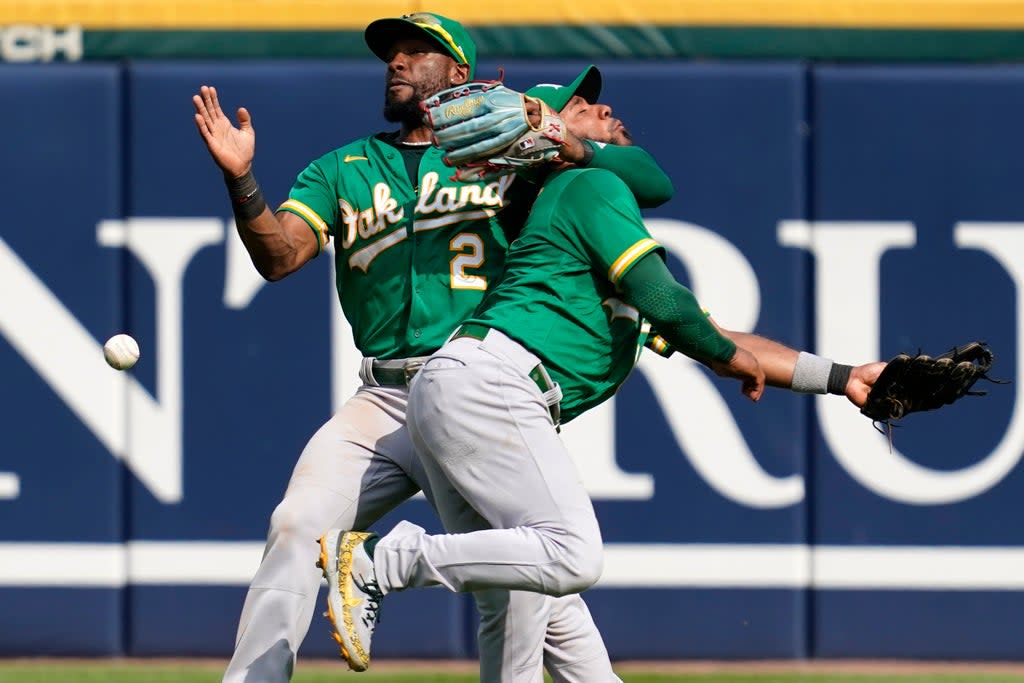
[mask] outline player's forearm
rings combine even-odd
[[[637,146],[596,145],[590,141],[582,143],[593,150],[593,157],[586,163],[587,167],[602,168],[613,172],[628,186],[641,208],[653,208],[663,204],[673,197],[674,189],[671,180],[649,153]]]
[[[673,348],[701,362],[710,363],[714,361],[728,363],[736,353],[737,344],[717,331],[710,323],[690,290],[674,282],[671,286],[659,288],[653,299],[645,299],[642,294],[634,298],[635,303],[631,302]]]
[[[799,355],[798,351],[778,342],[755,334],[731,331],[720,328],[723,334],[732,340],[736,345],[747,349],[755,356],[765,373],[767,384],[774,387],[789,388],[792,384],[794,369]]]
[[[303,256],[299,245],[292,235],[267,205],[260,188],[250,170],[241,177],[226,177],[225,181],[232,204],[237,231],[258,272],[269,281],[279,280],[299,268],[308,258]]]
[[[843,395],[849,393],[851,377],[855,378],[853,384],[863,383],[852,366],[836,363],[832,360],[794,349],[783,344],[752,333],[735,332],[718,328],[738,345],[751,351],[758,360],[766,375],[766,382],[772,386],[790,389],[803,393],[832,394]],[[850,396],[855,403],[857,398]]]
[[[269,281],[279,280],[298,269],[305,261],[300,256],[300,252],[294,240],[283,228],[278,218],[268,207],[256,218],[240,218],[236,215],[236,229],[255,267],[262,277]]]
[[[691,291],[674,280],[658,254],[651,253],[642,259],[621,279],[620,284],[626,301],[638,310],[674,349],[707,364],[714,362],[728,363],[736,353],[737,344],[720,332],[704,313]]]

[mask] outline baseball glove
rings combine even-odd
[[[455,168],[454,180],[470,182],[493,179],[501,175],[536,166],[552,159],[557,155],[565,141],[562,120],[545,103],[505,87],[500,81],[475,81],[439,92],[421,104],[427,124],[431,127],[436,144],[444,150],[444,163]],[[527,100],[536,101],[541,112],[539,125],[531,126],[526,107]]]
[[[989,378],[987,374],[994,361],[993,353],[984,342],[971,342],[934,358],[920,354],[914,356],[900,354],[890,360],[873,385],[861,412],[873,420],[887,423],[900,419],[913,412],[933,410],[952,403],[966,395],[984,395],[984,391],[971,391],[972,386],[980,379],[1003,383]]]

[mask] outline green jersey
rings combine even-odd
[[[508,235],[518,234],[538,188],[511,175],[489,183],[463,183],[449,180],[453,170],[443,164],[439,148],[425,146],[417,167],[409,168],[397,144],[397,132],[366,137],[331,152],[311,163],[299,176],[280,210],[302,217],[318,237],[321,248],[334,237],[337,293],[360,353],[385,359],[427,355],[441,346],[454,328],[476,309],[487,287],[497,280],[503,270]],[[637,148],[599,146],[590,165],[612,168],[647,205],[658,205],[672,196],[671,182],[649,154]]]
[[[646,230],[634,196],[622,181],[609,171],[587,168],[565,170],[554,174],[545,182],[521,234],[510,246],[504,275],[470,320],[498,329],[518,341],[541,359],[551,376],[562,388],[561,420],[567,421],[612,396],[635,366],[642,323],[638,311],[621,300],[615,284],[644,256],[653,251],[665,252]]]
[[[323,246],[334,237],[337,291],[345,314],[353,330],[355,344],[362,354],[386,359],[430,354],[444,343],[456,325],[478,305],[486,289],[502,272],[507,245],[501,222],[511,216],[510,205],[528,203],[536,189],[510,175],[489,183],[461,183],[449,180],[453,170],[443,164],[441,149],[431,146],[423,151],[414,188],[401,153],[384,134],[363,138],[331,152],[311,163],[299,176],[286,201],[278,210],[297,214],[311,226]],[[524,186],[517,199],[511,186]],[[525,207],[518,217],[519,226],[525,216]]]

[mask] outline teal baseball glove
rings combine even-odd
[[[454,179],[469,182],[491,179],[549,161],[557,155],[565,141],[563,124],[559,116],[544,103],[507,88],[498,81],[475,81],[439,92],[420,104],[425,113],[425,122],[431,127],[436,144],[443,150],[445,163],[455,168]],[[536,101],[540,114],[538,125],[531,125],[526,106],[528,100]]]

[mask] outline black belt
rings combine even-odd
[[[477,323],[465,323],[453,334],[452,339],[463,338],[471,338],[483,341],[491,329],[488,325]],[[557,386],[550,379],[541,362],[529,371],[528,375],[543,395]],[[560,430],[560,405],[558,401],[548,406],[555,428]]]
[[[380,360],[374,360],[371,369],[374,380],[381,386],[407,386],[428,357],[415,357],[406,359]]]

